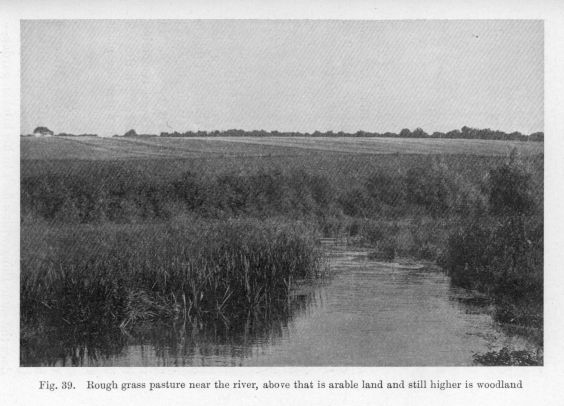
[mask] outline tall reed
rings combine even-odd
[[[21,282],[21,306],[22,324],[48,318],[72,325],[85,324],[92,326],[120,325],[126,327],[146,318],[179,317],[187,319],[215,317],[228,319],[238,314],[256,311],[267,311],[273,304],[286,300],[294,280],[318,276],[322,268],[320,252],[316,248],[315,235],[305,223],[249,220],[208,221],[194,219],[178,224],[155,224],[136,227],[103,226],[60,229],[50,234],[52,250],[40,259],[28,254],[33,243],[22,239]]]

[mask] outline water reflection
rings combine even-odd
[[[32,336],[22,336],[20,344],[20,365],[25,366],[79,366],[95,364],[119,355],[127,345],[127,337],[119,330],[111,330],[100,332],[92,332],[74,328],[49,327],[43,326],[49,330]]]
[[[228,318],[187,321],[188,320],[145,323],[130,331],[115,328],[102,331],[91,331],[86,328],[70,328],[66,325],[58,326],[48,323],[41,327],[43,333],[31,335],[22,334],[20,356],[21,366],[148,366],[241,365],[243,360],[262,348],[276,345],[283,338],[288,336],[288,329],[293,317],[307,313],[319,296],[316,287],[326,282],[305,283],[298,287],[286,302],[274,305],[266,311],[232,315]]]

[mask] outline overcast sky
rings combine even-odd
[[[543,26],[541,21],[257,21],[250,20],[143,21],[21,21],[21,132],[30,134],[37,125],[47,126],[55,132],[122,134],[133,127],[139,133],[159,133],[163,131],[209,130],[234,128],[291,131],[399,131],[403,128],[421,127],[429,132],[446,131],[464,126],[530,133],[543,130]]]

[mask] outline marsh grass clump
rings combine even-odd
[[[167,317],[191,319],[212,317],[230,319],[234,314],[268,310],[271,305],[285,300],[294,281],[318,276],[322,269],[321,256],[315,245],[316,237],[307,225],[300,223],[282,223],[274,221],[241,220],[215,221],[194,220],[189,224],[157,224],[134,227],[83,227],[49,233],[52,249],[41,258],[23,254],[21,266],[21,307],[22,323],[32,323],[42,319],[55,319],[68,325],[117,326],[128,327],[138,321]],[[22,241],[22,249],[25,254],[33,247],[33,241]]]

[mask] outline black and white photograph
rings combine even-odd
[[[542,20],[318,20],[21,20],[20,225],[20,367],[289,366],[543,366],[544,136],[544,28]]]
[[[564,3],[554,0],[533,2],[441,0],[305,0],[297,3],[274,0],[168,0],[162,3],[135,0],[86,2],[81,0],[4,1],[0,3],[0,337],[0,402],[13,405],[275,405],[560,405],[564,377],[564,333],[559,316],[564,305],[562,180],[564,176]]]

